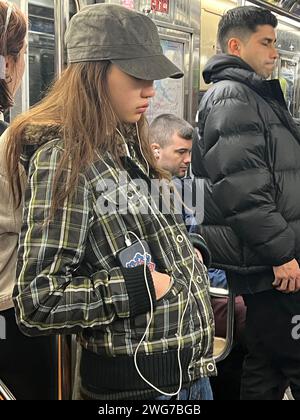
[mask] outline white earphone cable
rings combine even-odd
[[[177,355],[180,378],[177,392],[172,393],[168,393],[161,390],[144,377],[138,366],[137,358],[138,352],[144,341],[144,340],[148,333],[154,316],[154,308],[151,293],[147,279],[146,264],[144,264],[144,278],[150,302],[150,317],[143,335],[134,352],[134,364],[137,372],[143,381],[145,382],[155,390],[161,394],[170,397],[178,395],[181,390],[183,381],[182,363],[180,357],[182,336],[182,332],[184,317],[188,307],[190,299],[195,268],[195,254],[189,242],[187,240],[187,244],[192,256],[192,270],[189,284],[187,301],[180,320],[178,331],[175,335],[177,339],[178,343]],[[147,252],[140,239],[133,231],[127,231],[128,235],[125,235],[126,243],[130,243],[130,238],[127,237],[130,233],[139,243],[142,248],[144,255],[144,263],[147,259]],[[143,152],[137,122],[136,125],[137,135],[139,142],[140,152],[146,164],[148,177],[150,173],[149,165],[145,157]],[[147,200],[144,200],[163,232],[165,230],[161,222]],[[117,128],[117,130],[123,141],[126,148],[127,154],[130,157],[128,146],[121,132]]]

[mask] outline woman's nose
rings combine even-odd
[[[155,94],[154,81],[145,81],[145,84],[142,90],[142,96],[145,98],[150,98],[154,97]]]

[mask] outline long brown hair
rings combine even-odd
[[[20,205],[21,195],[21,186],[18,168],[20,156],[22,152],[24,133],[28,125],[60,125],[64,145],[64,149],[54,180],[54,193],[50,215],[50,219],[67,196],[74,193],[80,172],[90,164],[95,157],[96,150],[102,153],[109,152],[116,161],[120,163],[120,148],[115,140],[116,128],[121,126],[111,106],[107,89],[107,73],[110,65],[109,61],[74,63],[69,65],[52,87],[46,97],[37,105],[25,113],[16,118],[9,130],[7,153],[8,174],[16,205]],[[150,146],[147,133],[147,122],[142,117],[138,124],[143,153],[154,175],[160,178],[164,175],[157,167]],[[70,161],[72,162],[70,174],[67,185],[60,181],[62,176]]]
[[[13,57],[14,61],[17,62],[21,50],[23,46],[27,31],[27,22],[26,18],[17,6],[14,4],[7,29],[4,34],[4,30],[9,6],[6,2],[0,0],[0,55],[5,56],[3,57],[9,56]],[[10,81],[6,79],[0,79],[0,111],[2,112],[6,109],[10,108],[13,104],[13,99],[8,85]]]

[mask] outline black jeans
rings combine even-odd
[[[275,290],[243,296],[247,309],[245,334],[248,352],[244,362],[241,390],[241,400],[282,400],[286,387],[290,386],[295,399],[300,401],[300,340],[292,334],[295,327],[292,321],[295,316],[300,314],[300,293],[290,294],[284,294]]]

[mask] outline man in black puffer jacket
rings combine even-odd
[[[227,12],[220,21],[218,39],[223,53],[212,58],[208,63],[203,73],[206,83],[215,83],[204,96],[197,116],[198,134],[193,146],[192,166],[195,176],[207,178],[205,198],[205,218],[202,232],[212,253],[213,266],[227,270],[230,285],[235,292],[243,295],[247,308],[246,336],[249,353],[244,366],[241,399],[281,399],[287,383],[291,386],[294,398],[300,400],[300,342],[297,323],[300,313],[300,193],[300,133],[287,109],[279,82],[275,80],[267,80],[273,71],[278,54],[275,47],[277,18],[266,10],[250,6],[236,8]]]

